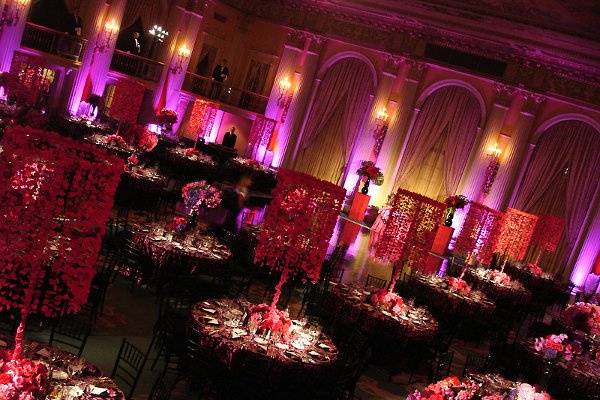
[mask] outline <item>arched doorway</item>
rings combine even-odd
[[[535,150],[518,190],[514,203],[515,208],[535,214],[554,215],[565,219],[565,229],[562,240],[554,254],[547,254],[542,260],[542,264],[547,272],[563,275],[569,273],[570,266],[566,265],[577,242],[579,236],[584,227],[588,212],[593,205],[600,187],[600,131],[584,121],[571,119],[558,122],[545,129],[538,139]]]
[[[395,188],[401,187],[435,199],[441,200],[447,196],[455,194],[465,170],[479,130],[479,126],[483,118],[481,101],[466,87],[452,84],[438,88],[425,98],[411,127],[396,177]]]
[[[325,73],[318,89],[306,123],[294,165],[294,169],[317,177],[330,182],[339,183],[352,150],[356,137],[361,126],[369,105],[374,86],[371,66],[362,60],[352,57],[348,57],[337,61],[329,67]]]

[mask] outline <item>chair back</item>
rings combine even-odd
[[[111,378],[118,382],[120,385],[129,388],[129,391],[126,396],[127,399],[131,399],[137,385],[147,359],[147,354],[129,342],[124,337],[111,375]]]
[[[71,318],[62,318],[57,324],[53,325],[50,335],[49,342],[50,345],[59,344],[61,348],[66,347],[68,351],[80,357],[84,350],[88,338],[91,332],[91,326],[89,322]]]
[[[169,400],[172,392],[173,386],[171,383],[166,382],[165,375],[164,373],[160,374],[154,383],[148,398],[148,400]]]

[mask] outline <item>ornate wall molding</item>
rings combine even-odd
[[[509,64],[503,80],[515,86],[522,85],[534,91],[546,91],[573,98],[592,104],[600,105],[600,52],[587,54],[580,48],[575,50],[559,48],[565,41],[556,40],[557,45],[544,48],[542,42],[531,44],[524,39],[518,43],[508,36],[486,34],[475,31],[472,27],[453,26],[449,28],[436,21],[425,21],[416,16],[362,12],[332,1],[326,2],[318,0],[219,0],[242,11],[271,21],[277,24],[296,28],[393,54],[407,54],[416,59],[422,58],[425,43],[432,43],[500,60]],[[481,23],[494,20],[492,16],[481,17]],[[545,32],[538,28],[532,27],[532,32]],[[474,19],[474,15],[471,11],[466,17]],[[555,37],[559,34],[550,31],[549,35]]]

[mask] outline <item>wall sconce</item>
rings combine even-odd
[[[119,30],[119,26],[116,23],[114,19],[105,23],[103,30],[99,34],[99,36],[97,40],[95,50],[102,53],[111,47],[111,43],[113,38]]]
[[[497,175],[499,169],[500,163],[500,157],[503,151],[499,148],[498,143],[494,143],[492,147],[489,149],[488,156],[490,160],[488,166],[486,170],[485,179],[482,186],[481,191],[484,196],[490,193],[493,184]]]
[[[388,122],[389,116],[385,107],[377,112],[375,123],[376,125],[374,130],[373,135],[375,142],[372,153],[372,157],[376,160],[379,154],[383,144],[388,128]]]
[[[289,78],[285,76],[278,82],[279,90],[279,96],[278,103],[279,107],[283,109],[281,120],[282,124],[285,120],[293,95],[292,83]]]
[[[0,25],[5,26],[13,26],[17,25],[21,18],[27,5],[29,4],[30,0],[16,0],[14,3],[14,8],[11,12],[10,7],[8,2],[5,4],[2,12],[2,16],[0,21]]]
[[[183,65],[185,61],[189,58],[191,54],[191,50],[188,48],[186,44],[183,44],[178,50],[174,65],[170,68],[170,70],[173,74],[177,74],[183,71]]]

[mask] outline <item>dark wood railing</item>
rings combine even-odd
[[[188,91],[206,98],[211,99],[230,105],[258,113],[264,114],[268,101],[268,96],[261,95],[253,92],[229,86],[225,83],[221,83],[214,81],[210,78],[198,75],[188,72],[184,84],[183,88]]]
[[[115,50],[111,62],[111,70],[112,70],[149,81],[158,82],[165,64],[119,50]]]
[[[63,58],[75,61],[80,61],[86,41],[84,39],[29,22],[27,21],[21,43],[22,46],[52,54],[57,55]]]

